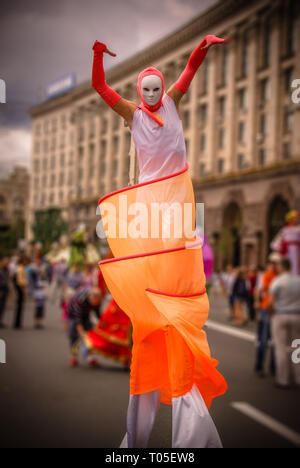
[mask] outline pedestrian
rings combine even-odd
[[[26,294],[26,290],[28,283],[26,271],[25,266],[29,263],[25,256],[20,256],[18,260],[17,265],[16,271],[13,278],[13,282],[15,287],[16,295],[15,315],[14,328],[18,329],[22,328],[22,323],[23,311]]]
[[[246,276],[247,283],[248,299],[247,297],[248,316],[250,321],[254,321],[255,319],[255,306],[254,308],[255,300],[255,290],[257,279],[257,269],[253,266],[252,266]]]
[[[86,332],[92,329],[93,325],[91,321],[91,312],[93,311],[98,319],[99,317],[99,308],[101,301],[101,291],[97,288],[92,288],[88,289],[83,289],[73,295],[69,302],[67,307],[68,311],[68,330],[71,352],[70,368],[78,366],[78,355],[80,344],[84,342]],[[99,367],[97,362],[89,353],[87,360],[90,367]]]
[[[277,275],[276,268],[279,259],[273,255],[269,259],[265,273],[261,276],[260,294],[261,298],[258,309],[257,336],[257,346],[255,364],[255,371],[259,377],[265,377],[264,366],[268,344],[271,344],[271,335],[269,309],[269,289],[272,282]],[[272,346],[270,346],[270,363],[269,368],[272,375],[275,373],[275,364],[274,351]]]
[[[290,384],[290,368],[292,367],[296,385],[300,388],[300,367],[299,363],[294,363],[290,357],[288,351],[291,351],[291,345],[293,341],[300,338],[300,276],[293,274],[291,270],[292,267],[290,259],[283,259],[278,266],[279,276],[271,283],[270,290],[270,306],[272,309],[272,320],[271,318],[272,334],[274,343],[276,362],[276,387],[289,388]]]
[[[7,300],[9,293],[9,258],[7,257],[0,257],[0,328],[4,328],[5,327],[3,322],[4,316]]]
[[[241,267],[237,271],[235,282],[234,281],[232,292],[234,308],[234,325],[241,326],[245,325],[248,321],[245,315],[244,311],[244,307],[248,299],[248,295],[246,283],[246,273],[245,269]]]
[[[226,296],[227,296],[229,308],[229,320],[233,320],[234,318],[234,302],[233,289],[236,279],[236,272],[234,269],[232,264],[228,264],[230,265],[227,265],[225,274],[223,274],[222,279],[222,283],[223,283]]]
[[[45,304],[47,296],[46,294],[44,282],[39,279],[35,285],[34,291],[33,292],[33,296],[35,303],[35,318],[34,316],[35,326],[34,324],[35,329],[43,329],[44,327],[43,323],[44,319],[45,311]]]

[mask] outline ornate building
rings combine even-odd
[[[191,52],[207,33],[231,37],[231,42],[225,47],[212,48],[182,101],[180,112],[184,130],[191,176],[194,183],[197,201],[205,203],[206,231],[215,249],[219,269],[227,262],[252,264],[264,262],[268,253],[270,239],[282,224],[286,210],[300,207],[300,186],[299,182],[300,162],[300,106],[292,101],[293,81],[300,77],[300,26],[299,3],[295,0],[223,0],[201,16],[197,17],[181,28],[106,72],[107,82],[125,98],[139,102],[136,86],[139,71],[151,65],[161,70],[164,76],[166,89],[176,80],[184,67]],[[43,103],[30,111],[33,121],[33,141],[30,213],[28,220],[28,237],[32,236],[29,228],[35,210],[55,205],[62,207],[71,229],[83,221],[89,226],[91,234],[95,235],[97,201],[102,194],[127,185],[129,180],[130,133],[119,116],[105,104],[87,82],[63,96]]]
[[[9,176],[5,179],[0,179],[0,230],[3,231],[7,230],[18,218],[25,220],[28,206],[29,184],[29,175],[27,169],[22,167],[17,166]]]

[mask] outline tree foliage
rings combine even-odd
[[[52,243],[59,241],[61,235],[67,231],[68,227],[67,223],[62,216],[60,209],[56,208],[50,208],[45,211],[35,211],[35,218],[33,226],[32,224],[32,229],[34,236],[34,240],[41,243],[43,245],[43,249],[48,250],[50,249]]]

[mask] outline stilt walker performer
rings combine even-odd
[[[105,102],[127,122],[137,150],[139,166],[139,183],[111,193],[101,198],[99,203],[104,229],[114,258],[101,261],[99,264],[108,288],[120,308],[130,317],[133,328],[133,343],[130,382],[130,397],[127,418],[127,432],[121,444],[123,448],[147,447],[160,402],[172,405],[172,448],[204,448],[222,447],[218,433],[208,411],[213,398],[224,393],[227,387],[224,377],[216,370],[218,362],[211,357],[206,335],[202,329],[208,317],[209,308],[201,248],[202,242],[195,235],[195,201],[192,183],[189,175],[182,124],[178,112],[180,100],[187,91],[194,76],[211,46],[215,44],[222,44],[227,41],[209,34],[192,53],[184,70],[177,81],[165,93],[163,74],[152,66],[139,73],[137,87],[141,101],[140,105],[125,99],[107,85],[103,67],[103,52],[115,56],[104,43],[96,41],[93,47],[94,53],[92,84]],[[162,209],[157,212],[157,204]]]

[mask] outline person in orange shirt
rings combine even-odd
[[[269,293],[270,285],[277,275],[276,270],[277,260],[271,256],[268,263],[267,268],[262,277],[261,283],[258,287],[260,297],[256,306],[259,311],[257,329],[257,346],[255,368],[256,373],[261,377],[264,377],[264,365],[268,343],[271,337],[270,326],[269,308],[270,302],[270,297]],[[275,361],[273,349],[271,347],[270,366],[270,372],[273,376],[275,373]]]

